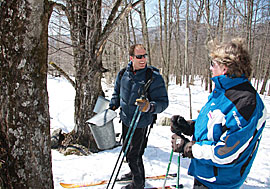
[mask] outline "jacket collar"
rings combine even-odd
[[[134,72],[133,69],[133,63],[134,62],[130,61],[127,66],[127,69],[128,71],[133,73]],[[146,71],[147,69],[147,63],[145,67],[146,68],[141,69],[136,71],[136,75],[140,74]]]
[[[221,76],[216,76],[211,78],[215,84],[215,86],[216,88],[225,89],[225,90],[240,84],[248,81],[248,80],[244,75],[240,77],[233,77],[235,78],[230,77],[227,75],[219,75]]]

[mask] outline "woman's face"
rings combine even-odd
[[[226,74],[228,68],[223,64],[216,62],[218,61],[212,60],[210,64],[210,69],[212,73],[212,77],[213,77]]]

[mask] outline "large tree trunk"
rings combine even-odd
[[[66,13],[68,16],[71,28],[71,32],[72,42],[74,47],[75,63],[76,76],[75,77],[75,88],[76,92],[75,101],[75,126],[73,131],[67,135],[62,144],[66,146],[70,144],[80,144],[86,147],[93,152],[97,152],[98,150],[97,146],[90,129],[86,122],[89,119],[94,115],[93,110],[97,99],[100,94],[104,96],[101,85],[101,79],[102,73],[108,71],[102,67],[102,56],[105,45],[109,36],[131,10],[133,6],[135,6],[141,2],[140,0],[132,4],[128,4],[121,13],[117,16],[118,9],[122,2],[122,0],[118,0],[116,1],[104,27],[102,28],[101,14],[102,10],[102,0],[91,1],[85,0],[77,1],[67,0],[67,6]]]
[[[102,66],[101,59],[97,60],[97,45],[101,31],[101,0],[95,1],[88,1],[84,0],[82,1],[67,1],[67,7],[70,16],[71,34],[74,48],[75,62],[75,88],[76,92],[75,99],[75,126],[72,132],[68,134],[62,144],[67,147],[70,144],[80,144],[86,147],[91,151],[96,152],[98,149],[89,127],[86,122],[89,119],[94,115],[93,111],[96,99],[97,99],[98,95],[102,94],[101,83],[101,74],[100,69]]]
[[[0,40],[0,66],[1,70],[0,75],[0,119],[1,123],[0,138],[0,188],[46,188],[50,189],[53,188],[50,142],[50,122],[47,87],[48,24],[49,15],[47,11],[49,7],[47,1],[39,0],[34,1],[18,0],[12,1],[2,1],[0,4],[0,29],[1,33]]]

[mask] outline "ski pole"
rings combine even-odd
[[[112,189],[114,187],[116,180],[117,177],[120,171],[121,167],[123,163],[124,158],[126,155],[130,144],[134,134],[136,128],[139,121],[141,115],[141,111],[140,111],[137,118],[135,123],[133,127],[133,129],[130,135],[127,145],[125,149],[124,154],[122,158],[121,162],[116,175],[114,181],[112,185]]]
[[[177,183],[176,188],[179,188],[179,184],[180,174],[180,156],[181,156],[179,152],[178,159],[178,165],[177,178]]]
[[[134,114],[129,128],[124,141],[123,140],[123,144],[118,157],[112,173],[110,178],[108,182],[108,184],[106,188],[107,189],[108,189],[109,186],[115,171],[118,164],[118,163],[123,151],[123,147],[124,147],[129,135],[134,123],[136,117],[139,109],[138,105],[137,107]]]
[[[173,154],[173,148],[170,155],[170,157],[168,165],[166,174],[163,186],[162,188],[165,189],[166,182],[168,175],[171,163]]]

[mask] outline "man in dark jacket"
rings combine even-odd
[[[145,182],[145,172],[142,158],[147,141],[146,138],[148,127],[153,121],[153,114],[161,113],[163,111],[168,107],[168,96],[164,81],[156,68],[152,67],[147,67],[146,55],[146,50],[142,44],[136,44],[131,46],[129,51],[130,61],[127,66],[125,71],[122,73],[118,73],[115,83],[114,91],[109,105],[110,109],[115,110],[121,106],[120,117],[122,121],[122,129],[123,139],[125,139],[134,114],[137,107],[137,105],[142,113],[130,144],[128,152],[126,157],[130,168],[131,172],[124,175],[121,177],[124,179],[132,178],[132,183],[121,188],[128,189],[140,189],[144,188]],[[148,94],[146,99],[141,99],[142,92],[147,81],[146,77],[147,69],[152,69],[151,72],[152,82],[147,91]],[[125,142],[123,142],[124,146],[125,149]]]

